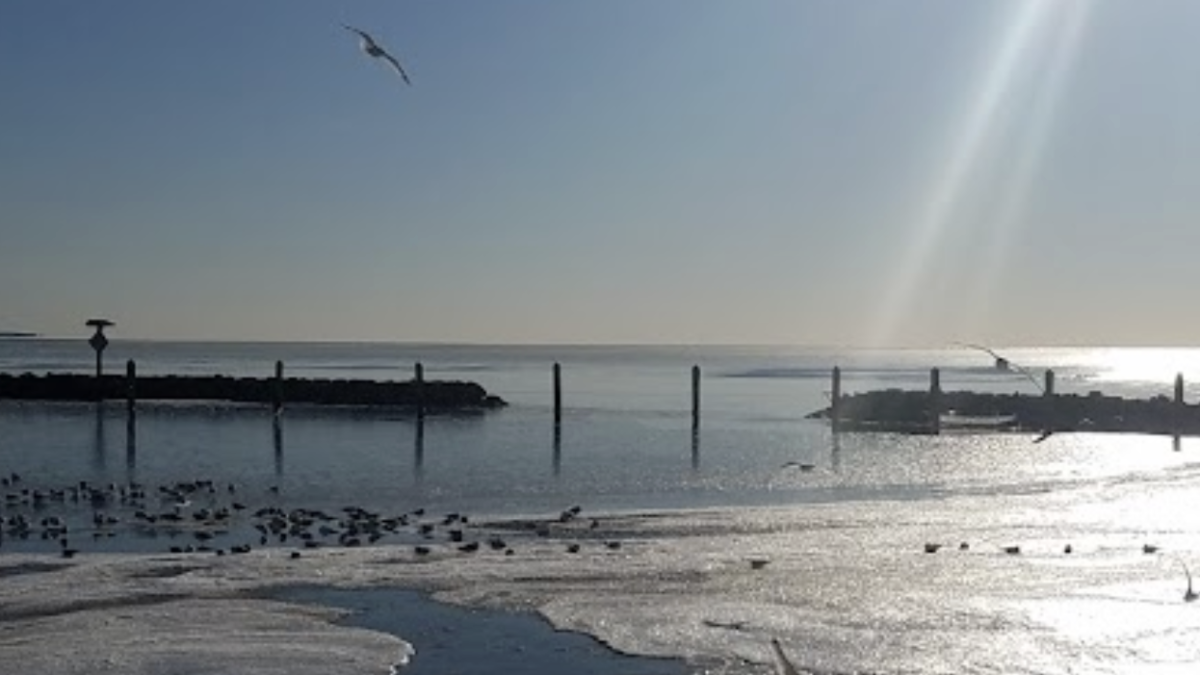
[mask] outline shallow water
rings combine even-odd
[[[516,673],[551,675],[686,675],[689,671],[683,663],[665,659],[635,658],[615,652],[586,634],[556,630],[536,613],[507,610],[481,610],[438,603],[416,592],[392,588],[357,590],[306,587],[281,591],[272,595],[286,601],[337,607],[351,612],[345,624],[402,636],[420,647],[404,671],[405,675],[423,675],[453,673],[460,675],[489,675],[495,673]]]
[[[0,625],[42,630],[49,641],[58,631],[101,651],[117,633],[81,634],[105,614],[80,614],[70,602],[80,594],[118,608],[148,593],[170,601],[130,606],[129,633],[151,626],[169,640],[162,613],[188,598],[236,604],[276,583],[416,588],[457,605],[529,609],[632,654],[683,658],[696,671],[768,673],[768,639],[778,636],[800,664],[815,671],[901,673],[1097,673],[1192,672],[1200,660],[1200,604],[1185,602],[1181,560],[1200,569],[1200,444],[1140,435],[1057,434],[1041,445],[1015,434],[942,435],[832,434],[802,414],[821,406],[831,363],[848,364],[848,391],[877,383],[920,389],[931,366],[949,362],[942,383],[1017,389],[1029,384],[1001,378],[960,353],[855,354],[758,349],[576,348],[433,348],[425,372],[479,380],[514,405],[487,414],[416,419],[399,412],[371,413],[289,408],[277,428],[266,411],[256,407],[142,405],[131,435],[121,405],[0,403],[0,477],[19,472],[22,481],[0,489],[18,500],[0,507],[1,515],[65,519],[77,557],[61,559],[59,537],[6,535],[0,543],[0,606],[25,618]],[[340,510],[350,504],[395,517],[425,508],[426,535],[415,520],[363,548],[343,548],[333,534],[311,552],[293,538],[261,545],[253,511],[266,507]],[[134,510],[170,512],[172,499],[23,502],[20,491],[62,489],[80,481],[117,490],[135,481],[150,488],[203,478],[215,489],[190,495],[183,513],[245,504],[211,540],[196,539],[200,525],[149,527],[135,523]],[[288,346],[295,371],[406,377],[407,368],[388,366],[425,350],[416,346]],[[145,367],[191,372],[256,370],[279,346],[223,346],[204,358],[205,345],[124,345]],[[1158,383],[1113,373],[1089,351],[1062,368],[1061,386],[1128,394],[1152,390]],[[305,616],[303,630],[334,645],[361,645],[367,660],[385,667],[396,656],[394,638],[324,632],[330,618]],[[86,369],[90,362],[62,343],[35,343],[28,355],[0,347],[0,364]],[[450,512],[470,514],[467,539],[503,536],[514,554],[460,552],[439,520]],[[564,361],[567,410],[558,435],[549,419],[549,361]],[[704,365],[702,425],[693,436],[688,402],[688,367],[698,360]],[[244,543],[253,549],[245,555],[167,554],[170,547],[203,545],[224,551]],[[247,625],[284,610],[253,604],[244,608]],[[562,525],[554,521],[571,505],[582,506],[581,518]],[[1032,352],[1021,360],[1064,358],[1060,352]],[[809,471],[780,468],[789,460],[814,465]],[[531,518],[546,526],[546,537],[527,527]],[[97,527],[95,512],[118,519]],[[172,625],[185,638],[200,628]]]

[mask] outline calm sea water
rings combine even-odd
[[[740,545],[780,546],[778,539],[758,538],[764,525],[737,520],[743,507],[770,506],[804,518],[804,529],[826,532],[819,548],[799,537],[768,554],[804,570],[815,564],[845,578],[790,577],[787,594],[729,577],[728,587],[711,587],[711,606],[744,608],[812,649],[806,664],[881,672],[1149,672],[1183,672],[1199,661],[1200,613],[1179,614],[1182,579],[1173,560],[1145,557],[1140,546],[1150,540],[1200,567],[1200,442],[1134,434],[1059,434],[1038,445],[1025,434],[947,434],[939,437],[848,433],[834,437],[827,425],[804,417],[827,403],[831,367],[841,366],[846,393],[886,387],[924,389],[935,366],[946,389],[1033,391],[1027,378],[995,371],[988,355],[966,349],[867,352],[781,347],[515,346],[164,343],[114,341],[105,357],[111,369],[135,358],[141,374],[269,375],[282,359],[290,376],[408,380],[417,361],[430,379],[472,379],[511,404],[485,413],[428,416],[422,424],[407,413],[288,409],[277,427],[265,408],[144,403],[130,434],[121,401],[101,405],[0,402],[0,475],[18,471],[27,485],[163,483],[200,478],[236,485],[238,497],[251,503],[336,509],[351,504],[395,513],[416,508],[484,516],[548,515],[578,503],[589,513],[622,514],[670,510],[685,517],[657,536],[683,538],[661,555],[664,567]],[[1004,355],[1031,370],[1055,369],[1059,391],[1138,396],[1170,394],[1176,372],[1200,382],[1200,351],[1189,350],[1087,349],[1017,349]],[[714,648],[710,636],[663,634],[661,626],[697,610],[680,599],[658,598],[642,607],[624,604],[603,615],[597,608],[607,590],[592,598],[560,602],[546,612],[637,651],[694,657]],[[94,358],[84,341],[0,340],[0,373],[90,372]],[[924,537],[973,538],[979,557],[954,559],[953,567],[924,570],[920,549]],[[564,420],[557,434],[552,421],[551,366],[563,368]],[[702,368],[702,423],[697,435],[691,432],[691,366]],[[164,543],[119,538],[88,543],[88,549],[161,550]],[[762,636],[746,642],[730,631],[718,649],[761,655]],[[1015,540],[1026,546],[1020,576],[998,547]],[[688,537],[687,514],[695,511],[696,526],[726,533],[713,542]],[[905,586],[902,604],[880,605],[885,583]],[[40,550],[46,543],[5,541],[5,550]],[[1096,612],[1137,618],[1120,630]],[[845,545],[857,558],[838,562],[830,548]],[[780,470],[790,460],[814,465],[811,471]],[[732,513],[716,527],[700,513]],[[1063,541],[1078,547],[1073,557],[1061,556]],[[679,602],[678,614],[663,618],[670,602]],[[772,532],[795,526],[785,517]]]
[[[419,361],[430,379],[474,380],[510,403],[506,409],[478,414],[432,416],[419,425],[410,414],[290,409],[277,429],[265,409],[143,403],[133,435],[128,431],[123,403],[91,404],[0,403],[0,471],[16,471],[48,484],[124,482],[160,483],[197,478],[238,484],[248,491],[332,506],[352,503],[370,506],[416,505],[500,514],[538,513],[578,503],[605,510],[638,510],[881,498],[917,499],[958,493],[1040,490],[1063,482],[1098,479],[1138,467],[1152,471],[1182,460],[1181,454],[1123,451],[1124,447],[1171,448],[1163,438],[1114,437],[1060,445],[1056,454],[1029,445],[1023,436],[988,435],[929,438],[880,434],[844,434],[835,440],[826,424],[804,417],[827,404],[832,366],[842,367],[846,392],[886,387],[927,388],[930,367],[941,368],[943,387],[1032,392],[1029,380],[993,370],[988,355],[969,350],[866,352],[778,347],[506,346],[126,342],[115,340],[105,355],[109,369],[120,371],[126,359],[135,359],[142,374],[269,376],[278,358],[291,376],[407,380]],[[1199,365],[1195,353],[1136,350],[1015,350],[1005,355],[1032,370],[1054,366],[1060,391],[1090,391],[1141,396],[1170,392],[1173,373]],[[83,340],[0,340],[0,373],[91,372],[94,356]],[[551,366],[561,363],[565,418],[557,434],[552,423]],[[701,366],[702,422],[699,434],[691,433],[691,366]],[[800,482],[778,470],[788,460],[819,467]]]

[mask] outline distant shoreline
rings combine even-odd
[[[0,331],[0,339],[34,338],[42,337],[37,333],[33,332],[11,331]]]

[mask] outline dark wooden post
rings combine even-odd
[[[127,414],[131,422],[135,413],[136,399],[136,365],[134,360],[130,359],[126,365],[126,386]]]
[[[561,424],[562,416],[561,376],[561,366],[556,361],[553,365],[552,374],[554,418],[554,424],[557,426]]]
[[[701,373],[699,365],[694,365],[691,370],[692,382],[692,430],[698,430],[700,425],[700,377]]]
[[[414,381],[416,389],[416,402],[417,414],[419,418],[423,417],[425,413],[425,392],[424,383],[423,366],[420,362],[416,362],[414,366]]]
[[[840,431],[841,417],[841,374],[840,367],[834,366],[832,373],[832,385],[830,409],[830,413],[832,428],[835,433]]]
[[[940,418],[942,406],[941,402],[940,371],[938,368],[932,368],[930,374],[929,411],[929,419],[930,431],[934,434],[940,434]]]
[[[1046,369],[1044,376],[1044,391],[1046,422],[1043,433],[1055,431],[1056,424],[1055,423],[1056,414],[1055,409],[1055,376],[1052,369]]]
[[[275,364],[274,384],[273,391],[272,410],[277,419],[281,413],[284,399],[284,365],[281,360],[277,360]]]
[[[1185,416],[1186,405],[1184,398],[1184,378],[1182,372],[1176,375],[1174,391],[1174,435],[1177,437],[1182,433]]]

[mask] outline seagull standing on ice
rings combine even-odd
[[[359,29],[343,24],[342,25],[345,29],[357,34],[360,38],[360,45],[364,53],[374,58],[379,58],[384,60],[398,73],[405,83],[411,86],[411,82],[408,76],[398,60],[381,47],[376,42],[368,33]]]

